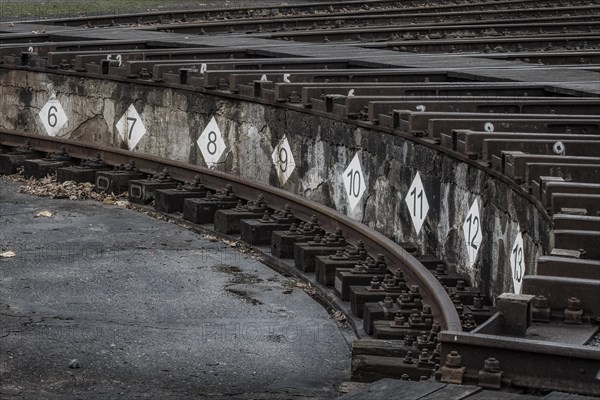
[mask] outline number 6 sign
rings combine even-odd
[[[58,136],[61,130],[68,120],[66,115],[60,103],[55,94],[52,94],[48,101],[38,114],[46,131],[49,136]]]

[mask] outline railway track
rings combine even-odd
[[[2,173],[12,173],[21,163],[30,177],[56,172],[60,180],[86,175],[101,190],[128,190],[131,202],[152,203],[159,211],[256,246],[274,266],[283,266],[317,286],[322,300],[347,314],[360,338],[353,346],[353,379],[366,382],[387,376],[415,380],[432,377],[444,383],[477,385],[486,390],[544,394],[559,390],[586,395],[600,395],[600,349],[590,345],[598,334],[600,318],[600,176],[600,91],[596,2],[580,1],[455,3],[368,1],[180,12],[69,19],[2,26],[0,76],[6,113],[0,124]],[[359,14],[369,27],[357,26]]]

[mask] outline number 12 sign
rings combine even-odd
[[[469,262],[469,266],[472,268],[476,260],[482,240],[481,217],[479,207],[479,199],[476,198],[470,208],[464,223],[463,226],[464,235],[467,246],[467,251]]]

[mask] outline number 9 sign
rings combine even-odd
[[[284,136],[275,147],[271,155],[272,161],[276,170],[280,184],[283,187],[291,175],[295,168],[295,162],[289,142],[286,136]]]

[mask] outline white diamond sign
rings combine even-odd
[[[283,187],[291,175],[295,168],[295,162],[288,140],[285,135],[284,138],[280,141],[275,148],[272,154],[272,160],[275,166],[279,180],[281,186]]]
[[[127,110],[119,120],[116,125],[117,131],[118,131],[122,141],[127,143],[129,150],[133,150],[146,133],[146,129],[144,124],[133,104],[131,104]]]
[[[420,175],[418,171],[414,178],[406,196],[405,201],[408,207],[411,219],[418,235],[421,229],[429,209],[429,206]]]
[[[40,111],[38,115],[40,117],[45,129],[49,136],[57,136],[68,120],[68,119],[59,101],[53,93],[48,101]]]
[[[464,235],[467,246],[467,250],[469,261],[469,266],[473,267],[477,257],[482,240],[481,218],[480,217],[479,202],[476,197],[468,213],[463,226]]]
[[[366,186],[358,152],[352,160],[346,169],[343,174],[343,180],[351,210],[354,209],[360,200],[366,189]]]
[[[215,117],[212,117],[210,121],[198,139],[197,144],[201,151],[207,166],[214,167],[220,160],[226,148],[226,146],[221,132],[217,124]]]
[[[512,274],[514,293],[516,294],[520,294],[523,277],[525,272],[524,253],[523,238],[519,226],[517,226],[517,234],[514,240],[514,244],[511,250],[510,259]]]

